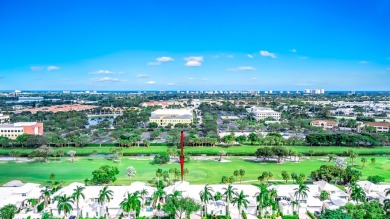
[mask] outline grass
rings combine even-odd
[[[313,150],[315,156],[323,156],[332,153],[338,155],[346,155],[347,150],[352,150],[361,155],[390,155],[390,147],[360,148],[347,147],[329,146],[286,146],[287,148],[303,154],[308,155],[310,150]],[[224,147],[186,147],[185,149],[188,154],[195,155],[205,154],[210,155],[218,155],[219,151],[224,150],[230,155],[247,156],[252,156],[259,147],[265,147],[254,145],[255,146],[245,145],[240,146]],[[141,154],[160,154],[166,152],[167,146],[152,146],[147,148],[145,147],[141,147],[123,148],[124,155],[129,156]],[[83,156],[92,154],[92,151],[97,150],[101,154],[109,154],[110,147],[89,147],[79,148],[70,147],[66,148],[61,148],[66,152],[70,150],[74,150],[77,152],[76,156]],[[33,149],[24,148],[12,149],[6,148],[8,149],[0,149],[0,155],[9,155],[10,150],[17,150],[21,152],[23,156],[27,156]]]
[[[91,179],[91,172],[100,166],[106,164],[119,167],[120,173],[115,184],[128,184],[132,181],[146,181],[155,177],[155,172],[158,167],[164,170],[168,170],[173,167],[179,168],[179,164],[153,165],[150,160],[132,160],[127,157],[122,158],[122,163],[113,163],[112,161],[102,158],[98,158],[94,163],[90,158],[84,157],[76,158],[75,163],[71,163],[66,157],[54,162],[52,158],[49,163],[38,162],[24,163],[17,163],[13,161],[3,162],[0,163],[0,182],[1,184],[14,179],[18,179],[27,182],[34,182],[43,184],[47,184],[49,180],[49,175],[53,172],[56,176],[56,180],[63,181],[67,184],[75,181],[82,182],[87,178]],[[290,173],[294,172],[298,174],[302,173],[308,176],[310,172],[324,164],[334,164],[326,162],[326,157],[317,157],[309,158],[298,163],[287,162],[282,164],[271,163],[263,164],[246,161],[239,157],[228,158],[233,162],[226,163],[222,163],[214,161],[197,161],[193,160],[187,163],[185,167],[189,169],[190,175],[185,179],[193,184],[206,183],[220,183],[222,176],[231,176],[234,170],[240,169],[244,169],[246,173],[242,180],[244,181],[255,180],[264,171],[271,171],[274,175],[274,179],[281,179],[281,171],[284,170]],[[375,157],[376,163],[370,163],[371,157],[366,157],[368,161],[363,169],[361,166],[360,157],[354,161],[358,164],[354,167],[361,171],[363,175],[362,179],[366,179],[370,175],[379,175],[384,177],[390,183],[390,157],[381,157]],[[136,176],[130,180],[125,174],[125,171],[128,166],[133,166],[137,172]]]

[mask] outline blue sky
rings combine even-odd
[[[108,1],[16,0],[12,1],[0,1],[0,90],[16,89],[29,90],[219,90],[302,90],[306,88],[323,88],[327,90],[390,90],[390,0],[366,0],[344,1],[328,0],[274,1],[244,0],[238,1],[176,0]]]

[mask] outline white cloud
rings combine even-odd
[[[157,61],[153,62],[148,62],[147,65],[152,66],[161,65],[162,63],[174,61],[175,60],[171,57],[165,56],[161,56],[163,57],[159,57],[155,59]]]
[[[201,56],[190,56],[192,57],[187,57],[183,59],[186,61],[185,66],[194,67],[201,66],[203,61],[203,57]]]
[[[194,80],[194,77],[190,77],[190,78],[187,79],[189,80]]]
[[[146,82],[146,84],[152,85],[156,83],[155,81],[150,81]]]
[[[233,68],[228,68],[225,70],[232,71],[251,71],[256,70],[256,68],[251,66],[239,66],[241,67]]]
[[[30,67],[31,71],[38,71],[42,70],[42,67],[36,66],[32,66]]]
[[[96,82],[103,83],[107,83],[120,82],[121,80],[117,78],[105,77],[101,77],[103,78],[95,78],[91,79],[91,81]]]
[[[99,71],[90,72],[90,74],[115,74],[115,73],[108,70],[97,70]]]
[[[48,66],[47,69],[49,71],[56,70],[60,69],[60,67],[56,66]]]
[[[150,76],[146,74],[139,74],[135,77],[140,78],[149,78]]]
[[[268,51],[261,51],[259,52],[261,56],[267,57],[276,58],[276,55],[275,54]]]
[[[255,77],[251,78],[251,80],[258,80],[256,79],[258,78]]]
[[[228,58],[234,58],[234,55],[230,54],[230,55],[225,56]]]
[[[207,78],[202,78],[203,81],[207,81],[209,79]]]
[[[126,72],[122,71],[121,71],[116,74],[126,74]]]
[[[247,57],[252,59],[253,58],[255,57],[251,54],[247,54]]]
[[[365,60],[363,60],[358,63],[362,64],[368,64],[369,62]]]
[[[158,62],[148,62],[147,65],[152,66],[160,65],[162,63]]]
[[[171,57],[163,56],[164,57],[160,57],[156,58],[156,61],[161,63],[174,61],[175,60]]]
[[[295,53],[297,53],[297,50],[295,49],[291,49],[290,52]]]
[[[171,86],[176,84],[172,82],[168,82],[170,83],[167,83],[167,85]]]

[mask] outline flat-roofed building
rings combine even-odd
[[[10,116],[5,114],[0,113],[0,124],[7,123],[9,123]]]
[[[19,123],[9,124],[1,124],[0,127],[0,136],[6,137],[10,139],[15,139],[20,135],[24,134],[37,135],[43,135],[44,130],[43,129],[43,123],[33,122],[17,122]]]
[[[280,120],[281,116],[281,113],[273,110],[271,108],[255,107],[250,107],[252,108],[248,108],[247,111],[249,113],[253,113],[254,115],[254,117],[257,121],[266,119],[266,118],[270,117],[274,119],[275,120]]]
[[[184,124],[191,124],[193,121],[193,114],[191,109],[159,109],[151,113],[151,117],[149,118],[149,122],[154,122],[161,126],[166,126],[169,124],[174,125],[179,123]]]
[[[384,122],[367,122],[366,124],[367,126],[371,126],[375,128],[376,130],[376,132],[382,132],[380,133],[389,132],[390,128],[390,123]]]
[[[317,127],[321,127],[325,129],[332,129],[336,127],[338,127],[338,122],[331,120],[314,120],[310,122],[310,125],[313,126]]]

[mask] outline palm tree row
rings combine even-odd
[[[239,212],[239,216],[241,219],[241,211],[242,207],[247,208],[249,203],[247,199],[248,195],[245,195],[243,191],[239,193],[238,193],[236,188],[234,188],[230,183],[227,188],[223,188],[224,192],[223,194],[219,194],[214,196],[212,194],[213,190],[207,183],[204,188],[200,193],[200,198],[203,204],[203,209],[201,214],[203,218],[203,216],[207,216],[207,206],[210,200],[218,200],[219,198],[223,198],[227,204],[227,215],[229,215],[230,211],[230,204],[237,205],[237,207]],[[219,196],[222,195],[221,197]]]

